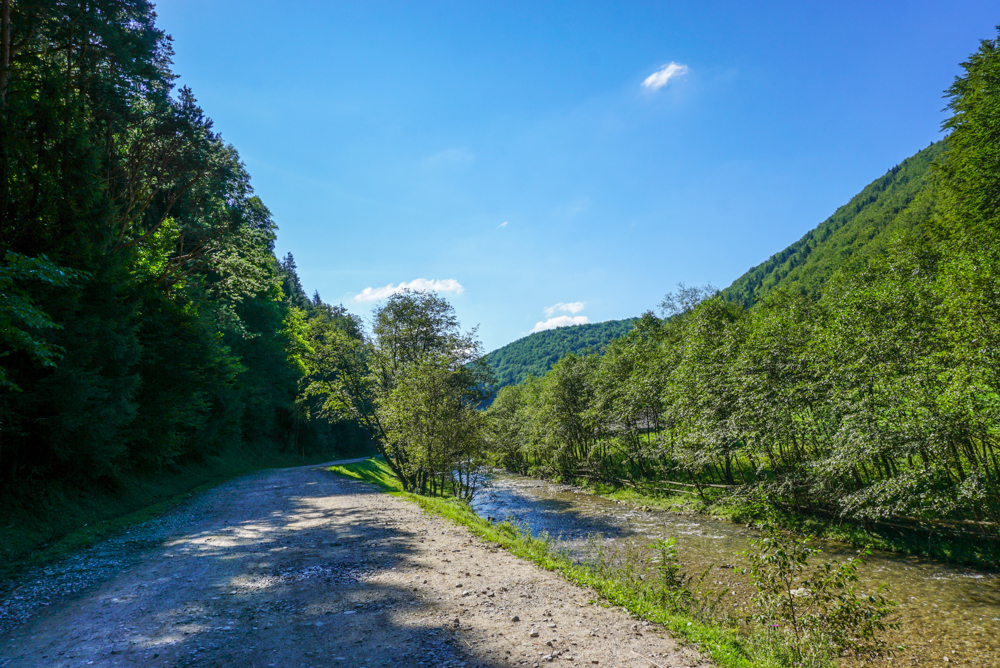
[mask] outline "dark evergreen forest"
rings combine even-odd
[[[368,440],[354,424],[322,411],[322,399],[303,392],[313,379],[312,342],[332,328],[360,337],[359,323],[342,309],[305,296],[290,255],[278,262],[273,251],[277,227],[264,203],[255,196],[239,153],[216,132],[190,89],[173,87],[171,39],[156,27],[153,6],[144,0],[47,1],[3,3],[0,60],[0,414],[0,505],[8,512],[52,498],[65,499],[85,490],[116,494],[142,480],[151,480],[224,459],[266,462],[275,455],[364,450]]]

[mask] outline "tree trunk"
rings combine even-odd
[[[0,117],[5,119],[7,106],[6,97],[11,76],[11,53],[12,49],[11,22],[11,12],[12,0],[0,0]]]

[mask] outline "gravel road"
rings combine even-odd
[[[593,594],[471,536],[466,530],[361,483],[312,467],[263,471],[228,482],[197,497],[157,519],[21,579],[16,587],[0,594],[0,668],[91,666],[193,667],[448,666],[534,666],[548,664],[633,667],[708,666],[709,662],[671,639],[662,628],[632,619],[624,610],[591,604]]]

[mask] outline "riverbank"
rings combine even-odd
[[[458,501],[403,493],[387,466],[376,458],[363,463],[332,467],[332,472],[375,483],[385,491],[412,501],[430,513],[439,515],[465,527],[473,534],[545,569],[557,572],[574,584],[591,589],[608,605],[620,606],[640,619],[662,625],[677,637],[682,638],[721,666],[736,668],[792,666],[814,668],[836,665],[836,654],[828,647],[810,647],[806,656],[796,654],[780,634],[758,632],[744,627],[719,606],[722,596],[707,590],[695,592],[689,597],[678,588],[660,588],[655,575],[661,564],[644,561],[639,554],[628,555],[635,563],[620,563],[601,568],[577,560],[547,536],[533,537],[531,532],[506,523],[495,523],[481,517],[465,504]]]
[[[473,504],[479,515],[506,518],[537,533],[544,531],[561,537],[561,543],[586,557],[589,548],[587,536],[599,535],[619,551],[643,551],[657,539],[675,539],[680,569],[698,578],[708,570],[707,588],[728,591],[723,608],[734,614],[755,614],[753,583],[742,570],[751,566],[750,554],[759,553],[759,541],[769,533],[752,526],[692,513],[612,501],[574,486],[496,472]],[[1000,636],[1000,575],[930,560],[873,550],[857,573],[856,592],[863,595],[876,594],[883,583],[889,586],[888,597],[898,602],[896,619],[902,623],[902,630],[885,634],[896,667],[928,668],[947,664],[972,668],[1000,668],[1000,652],[995,640]],[[834,541],[814,540],[809,545],[823,552],[810,558],[811,563],[842,563],[859,556],[859,550]],[[786,531],[782,543],[802,540]],[[792,591],[807,587],[799,577],[791,587]],[[800,575],[812,581],[810,567]]]
[[[649,507],[684,513],[700,514],[743,524],[770,524],[800,535],[839,542],[858,548],[868,547],[901,555],[920,557],[948,563],[995,571],[1000,570],[1000,542],[972,535],[954,535],[933,528],[909,530],[905,527],[873,524],[867,525],[842,518],[827,518],[786,507],[764,506],[745,497],[728,495],[720,490],[705,488],[705,498],[692,493],[672,493],[652,492],[640,482],[633,488],[594,481],[590,479],[577,478],[553,481],[576,486],[607,499],[639,508]]]

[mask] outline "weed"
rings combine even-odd
[[[770,637],[785,635],[785,644],[800,663],[820,651],[837,655],[848,651],[860,656],[875,657],[885,653],[884,631],[900,626],[889,620],[895,603],[885,598],[886,585],[881,585],[875,593],[861,596],[855,589],[858,568],[866,563],[860,558],[853,558],[841,563],[810,563],[822,550],[810,546],[809,538],[792,538],[772,529],[761,538],[751,541],[751,549],[743,553],[750,565],[741,571],[748,576],[757,592],[753,602],[754,612],[746,616],[747,623],[757,625]]]

